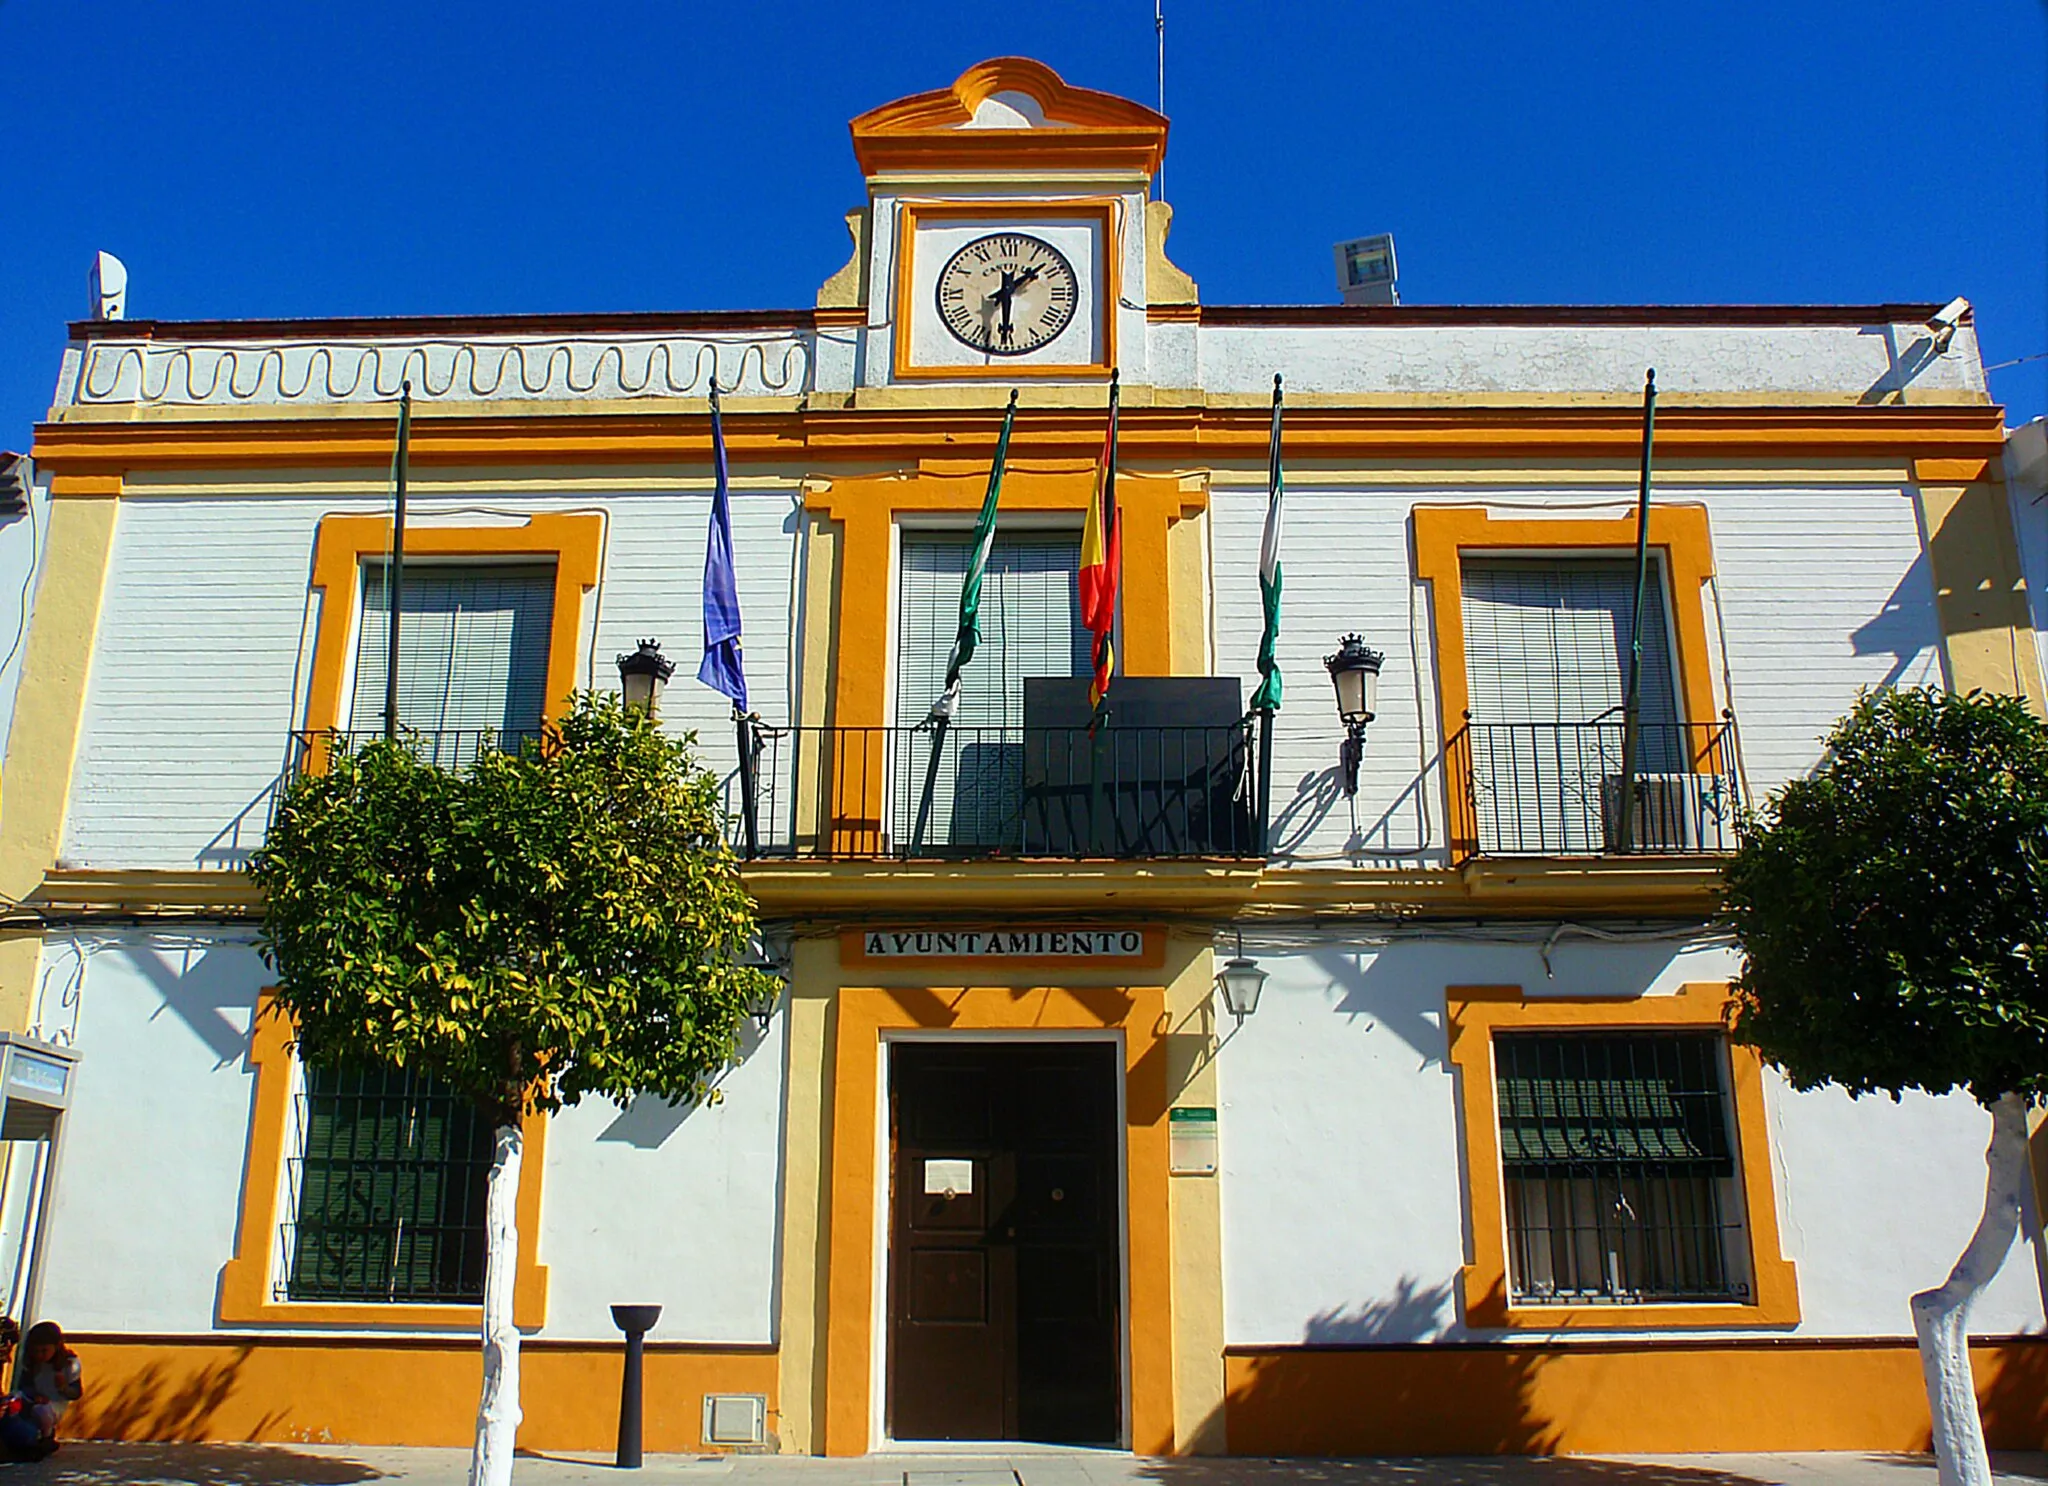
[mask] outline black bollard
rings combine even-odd
[[[637,1469],[642,1466],[642,1436],[644,1336],[659,1321],[660,1305],[615,1304],[610,1308],[614,1322],[627,1335],[622,1384],[616,1462],[618,1468]]]

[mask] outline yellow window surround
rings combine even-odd
[[[281,1178],[285,1172],[295,1069],[291,1026],[268,991],[258,1001],[249,1055],[256,1075],[236,1253],[222,1269],[217,1320],[224,1326],[243,1325],[472,1330],[481,1325],[481,1305],[356,1302],[298,1302],[276,1299],[274,1265],[280,1221]],[[525,1139],[516,1214],[521,1239],[514,1293],[514,1321],[525,1330],[539,1329],[547,1317],[548,1271],[538,1260],[542,1178],[546,1155],[547,1117],[530,1113],[523,1122]]]
[[[1729,993],[1725,983],[1685,985],[1677,995],[1631,998],[1525,997],[1520,986],[1450,986],[1446,991],[1449,1058],[1458,1075],[1465,1144],[1465,1176],[1472,1219],[1472,1255],[1461,1274],[1466,1324],[1476,1328],[1607,1331],[1742,1326],[1791,1327],[1801,1320],[1795,1266],[1781,1254],[1761,1065],[1755,1050],[1731,1043],[1727,1047],[1752,1297],[1747,1303],[1537,1304],[1510,1301],[1506,1265],[1506,1219],[1493,1060],[1495,1030],[1579,1031],[1719,1028]]]
[[[223,1269],[218,1306],[220,1323],[463,1329],[481,1324],[480,1305],[287,1302],[276,1299],[272,1271],[294,1075],[290,1028],[265,995],[259,1006],[249,1054],[256,1072],[237,1252]],[[406,533],[408,558],[552,558],[556,572],[547,669],[545,716],[562,716],[574,685],[584,592],[596,586],[604,531],[601,515],[580,513],[538,513],[517,526],[419,527]],[[312,586],[323,593],[305,723],[315,733],[337,727],[343,719],[350,644],[359,618],[362,563],[389,553],[393,525],[387,518],[336,514],[321,519],[315,543]],[[517,1216],[523,1242],[515,1290],[515,1319],[523,1328],[537,1328],[546,1320],[547,1276],[537,1257],[546,1118],[528,1116]]]
[[[1465,553],[1548,553],[1617,555],[1635,550],[1638,526],[1634,514],[1612,519],[1499,519],[1483,507],[1419,505],[1412,510],[1416,577],[1431,584],[1431,616],[1438,685],[1440,741],[1450,773],[1451,743],[1466,724],[1470,701],[1463,623],[1462,564]],[[1704,724],[1716,716],[1702,588],[1714,573],[1707,513],[1697,505],[1658,505],[1651,509],[1648,545],[1662,560],[1678,662],[1678,693],[1685,720]],[[1447,780],[1452,853],[1461,859],[1476,854],[1479,844],[1467,756],[1462,766],[1468,777]]]

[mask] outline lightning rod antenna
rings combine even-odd
[[[1162,0],[1155,0],[1155,30],[1157,39],[1158,59],[1158,112],[1164,117],[1165,111],[1165,25]],[[1154,178],[1154,199],[1163,201],[1164,164],[1162,159]]]

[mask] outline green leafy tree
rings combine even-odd
[[[2048,731],[2017,698],[1909,690],[1867,694],[1831,733],[1823,765],[1780,790],[1747,829],[1729,868],[1725,909],[1746,956],[1733,1007],[1733,1031],[1803,1089],[1833,1082],[1853,1093],[1968,1090],[1993,1116],[1985,1210],[1961,1258],[1944,1284],[1912,1297],[1942,1486],[1989,1486],[1990,1476],[1966,1348],[1969,1305],[2004,1262],[2019,1227],[2027,1176],[2026,1105],[2048,1092]]]
[[[777,990],[766,972],[738,963],[756,920],[724,838],[716,778],[696,763],[690,746],[604,696],[583,695],[546,740],[517,752],[484,751],[468,768],[450,772],[423,761],[403,740],[351,750],[333,738],[325,770],[301,774],[289,788],[251,873],[265,892],[264,952],[279,975],[275,1005],[294,1022],[300,1057],[323,1064],[396,1066],[424,1072],[472,1100],[496,1130],[487,1201],[488,1252],[483,1311],[484,1382],[471,1480],[481,1486],[508,1483],[519,1417],[518,1334],[511,1311],[519,1241],[514,1219],[524,1116],[600,1094],[622,1104],[644,1094],[675,1100],[703,1099],[738,1054],[739,1019]]]

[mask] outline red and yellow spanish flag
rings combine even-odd
[[[1115,470],[1119,401],[1118,373],[1112,370],[1109,388],[1108,419],[1105,442],[1084,527],[1080,550],[1078,580],[1081,622],[1093,637],[1091,652],[1093,673],[1090,691],[1091,705],[1099,707],[1109,687],[1114,667],[1113,635],[1121,566],[1121,533],[1115,494]]]

